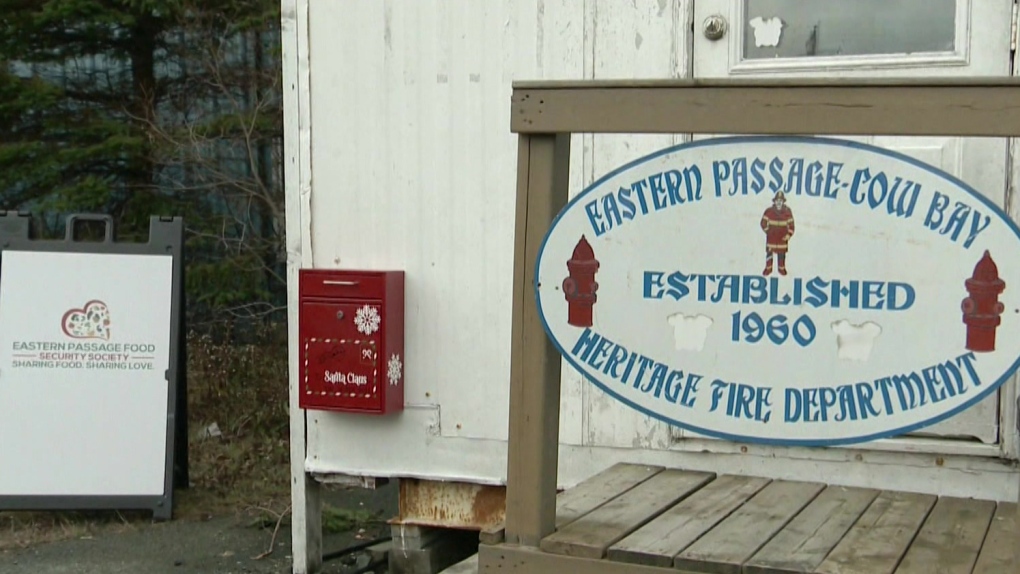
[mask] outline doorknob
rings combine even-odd
[[[711,15],[704,22],[703,31],[706,38],[712,41],[716,41],[722,38],[725,34],[727,30],[727,21],[722,15]]]

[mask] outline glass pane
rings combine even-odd
[[[955,0],[746,0],[744,19],[744,58],[750,59],[864,55],[875,54],[904,54],[953,51],[955,47]]]

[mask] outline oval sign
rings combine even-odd
[[[537,259],[535,293],[544,327],[564,358],[606,393],[649,416],[716,438],[771,444],[826,445],[854,443],[907,433],[950,417],[994,392],[1019,367],[1020,343],[1020,229],[987,198],[949,174],[904,155],[868,145],[831,138],[779,137],[726,137],[672,147],[625,165],[586,188],[559,214],[545,238]]]

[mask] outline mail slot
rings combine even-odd
[[[299,359],[301,367],[299,406],[304,409],[381,414],[403,411],[404,381],[404,271],[369,271],[302,269],[299,273]]]

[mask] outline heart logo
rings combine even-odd
[[[62,330],[68,337],[80,339],[98,339],[109,340],[111,335],[111,328],[110,311],[104,302],[97,300],[91,300],[81,308],[68,310],[63,316],[61,324]]]

